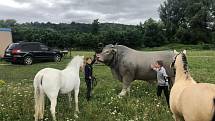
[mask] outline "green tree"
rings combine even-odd
[[[210,43],[211,41],[211,25],[214,21],[214,15],[213,17],[214,8],[212,4],[215,1],[211,0],[168,0],[161,4],[159,11],[160,11],[160,17],[161,19],[164,23],[166,27],[168,35],[170,36],[166,37],[170,40],[178,40],[180,39],[176,37],[176,33],[184,33],[180,31],[187,29],[185,33],[187,34],[189,33],[194,35],[189,35],[194,37],[190,38],[193,39],[190,44],[201,43]],[[178,30],[181,26],[183,29]],[[179,41],[188,41],[186,40],[181,40]]]
[[[95,19],[92,24],[92,33],[94,34],[98,34],[99,28],[99,19]]]
[[[166,42],[163,32],[164,31],[162,27],[163,26],[159,24],[154,20],[150,18],[150,20],[149,18],[146,22],[145,20],[144,27],[145,31],[144,32],[143,38],[143,42],[146,47],[153,47],[160,46],[166,43]]]
[[[16,23],[16,20],[12,19],[9,19],[5,20],[0,20],[0,27],[7,28],[13,27]]]

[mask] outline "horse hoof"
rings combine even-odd
[[[119,93],[118,96],[121,97],[125,96],[127,94],[125,93]]]
[[[77,113],[74,113],[74,117],[77,118],[79,118]]]
[[[120,95],[116,96],[119,98],[122,98],[122,96]]]

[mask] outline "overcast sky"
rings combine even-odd
[[[42,22],[47,22],[49,21],[55,23],[69,23],[73,21],[77,22],[86,23],[92,23],[93,20],[98,18],[100,22],[118,23],[127,24],[137,24],[141,21],[143,22],[149,18],[152,18],[158,20],[159,16],[158,10],[159,6],[164,0],[0,0],[0,19],[16,19],[17,21],[22,23],[25,22],[37,21]]]

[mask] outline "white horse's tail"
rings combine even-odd
[[[43,74],[39,73],[35,76],[34,81],[34,90],[35,106],[35,113],[34,118],[35,116],[35,121],[38,121],[39,119],[43,119],[44,111],[44,92],[42,88],[42,84]]]

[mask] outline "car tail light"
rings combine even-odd
[[[13,49],[12,52],[12,54],[17,54],[21,52],[21,50],[19,49]]]

